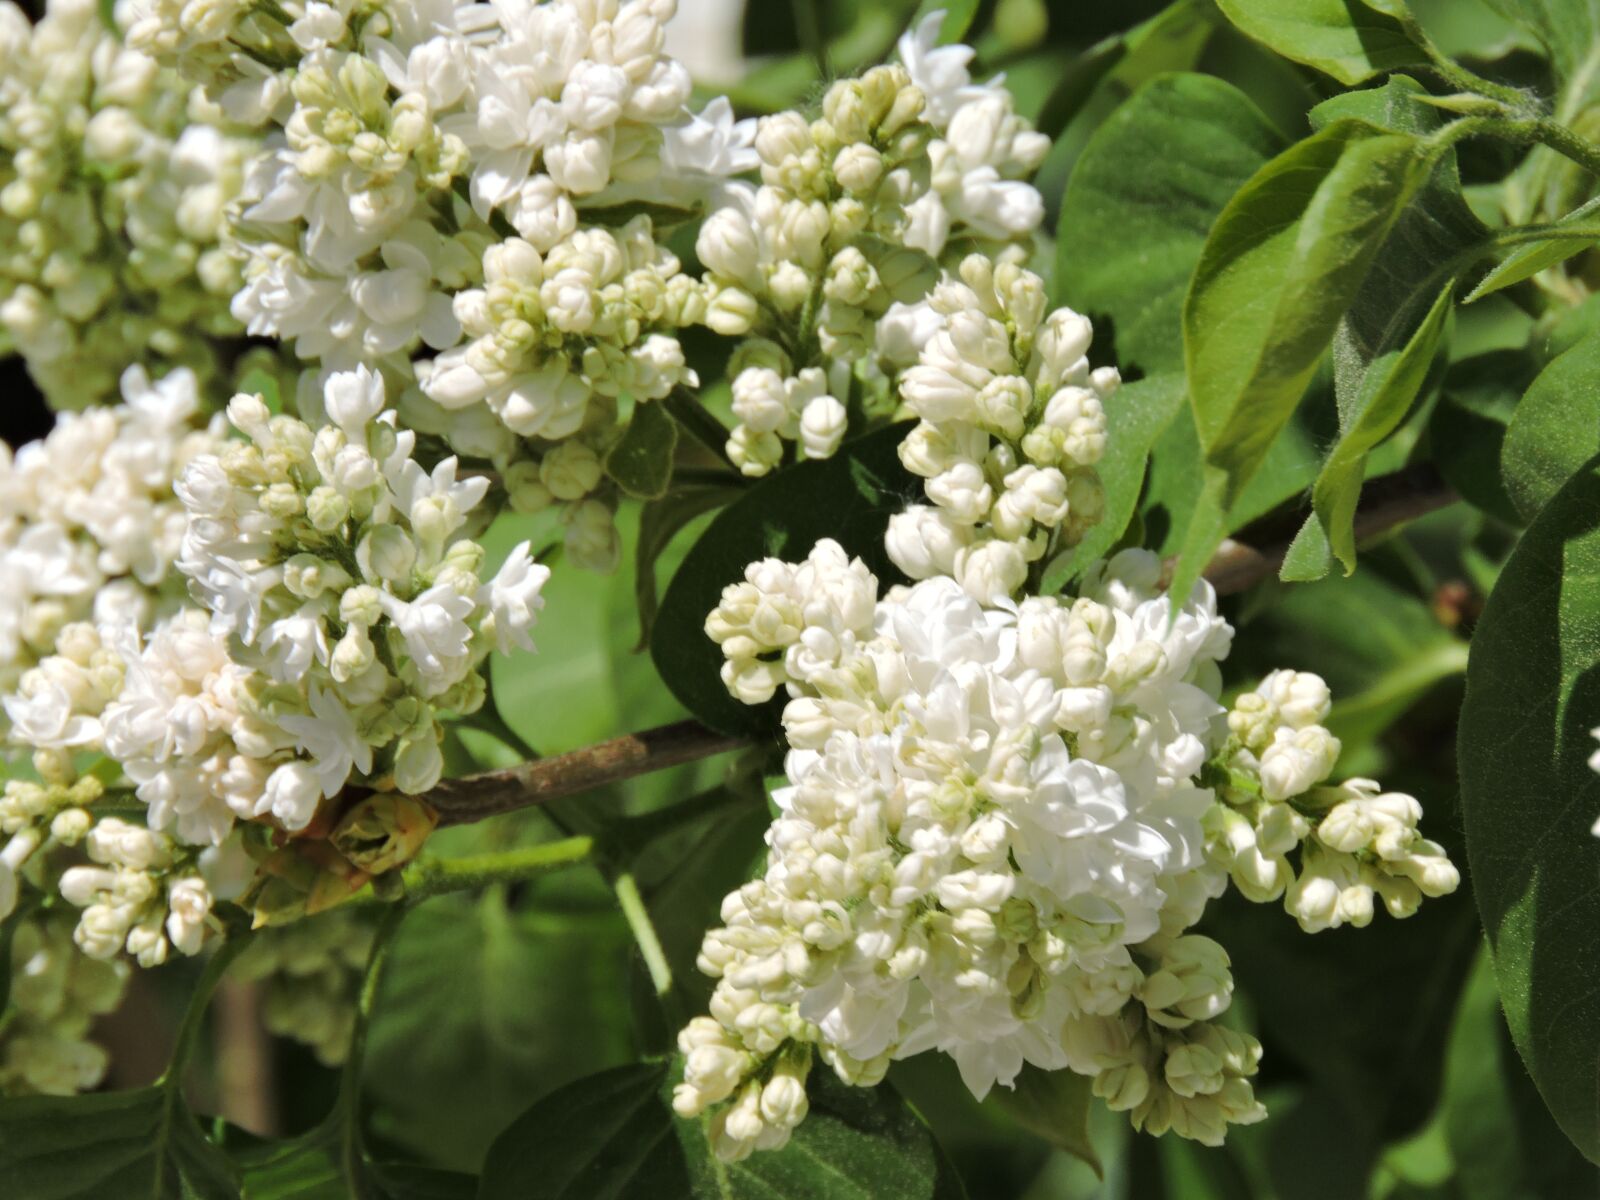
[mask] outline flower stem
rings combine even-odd
[[[474,890],[500,883],[521,881],[535,875],[588,861],[594,851],[594,838],[578,836],[502,852],[463,857],[425,859],[404,870],[408,902],[417,902],[448,892]]]
[[[360,1123],[361,1076],[371,1016],[383,972],[392,948],[394,936],[410,908],[410,903],[391,904],[377,927],[369,954],[358,999],[356,1017],[347,1056],[342,1070],[338,1107],[340,1123],[340,1148],[341,1170],[351,1195],[356,1200],[372,1200],[373,1194],[368,1185],[363,1159]]]
[[[671,969],[633,874],[626,872],[617,876],[613,886],[621,908],[640,950],[657,995],[664,996],[672,987]]]
[[[198,1038],[210,1000],[228,967],[250,940],[250,931],[237,931],[229,934],[217,947],[203,969],[175,1038],[172,1056],[159,1081],[160,1087],[175,1088],[181,1081],[181,1076]]]

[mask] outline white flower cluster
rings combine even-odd
[[[83,910],[74,935],[77,945],[89,957],[105,960],[115,958],[124,948],[144,968],[163,964],[173,949],[185,955],[197,954],[207,931],[214,899],[206,882],[171,838],[113,817],[103,817],[88,830],[83,842],[92,864],[67,868],[58,883],[62,897]]]
[[[1044,214],[1039,193],[1023,179],[1041,162],[1049,141],[1016,115],[1010,94],[997,84],[974,86],[965,67],[974,52],[963,45],[934,49],[942,14],[935,13],[900,40],[901,65],[879,67],[829,88],[817,121],[789,111],[761,120],[755,139],[762,185],[730,184],[697,235],[697,254],[708,271],[706,324],[719,333],[747,338],[731,364],[736,425],[726,449],[745,475],[764,475],[782,460],[785,442],[800,442],[808,458],[831,456],[845,433],[852,390],[886,382],[877,358],[892,359],[909,339],[929,336],[921,303],[936,278],[938,258],[952,245],[995,244],[1029,238]]]
[[[308,1045],[325,1065],[335,1066],[345,1059],[355,1023],[357,997],[375,928],[370,909],[336,909],[290,925],[260,929],[232,969],[238,978],[262,984],[262,1019],[269,1032]]]
[[[143,54],[123,46],[93,0],[50,0],[37,27],[11,0],[0,0],[0,349],[20,352],[52,407],[74,409],[111,399],[123,369],[131,362],[162,370],[186,364],[208,379],[220,373],[219,345],[243,333],[228,311],[228,300],[239,285],[239,269],[222,246],[225,208],[240,189],[254,142],[222,131],[189,104],[190,85]]]
[[[909,471],[923,478],[930,505],[914,505],[891,520],[885,546],[896,565],[914,580],[953,575],[976,600],[988,604],[1013,595],[1027,580],[1029,566],[1060,545],[1072,545],[1103,515],[1104,493],[1094,467],[1105,450],[1107,422],[1104,406],[1120,382],[1115,367],[1092,369],[1086,356],[1093,337],[1090,321],[1067,308],[1046,315],[1043,280],[1018,266],[973,255],[960,263],[960,280],[947,278],[934,289],[924,307],[927,334],[915,364],[903,373],[898,387],[908,410],[921,419],[900,445],[900,458]]]
[[[803,1081],[815,1052],[849,1084],[876,1083],[892,1059],[937,1048],[953,1056],[975,1096],[1014,1080],[1024,1063],[1093,1076],[1095,1092],[1142,1129],[1220,1144],[1228,1126],[1263,1117],[1250,1085],[1261,1051],[1252,1037],[1212,1023],[1231,1003],[1228,954],[1211,939],[1188,932],[1229,877],[1214,830],[1237,817],[1235,795],[1212,790],[1225,753],[1236,778],[1254,772],[1257,793],[1299,795],[1325,775],[1338,748],[1314,722],[1327,708],[1316,677],[1279,673],[1236,711],[1232,740],[1217,697],[1232,633],[1203,581],[1174,616],[1156,555],[1130,549],[1087,574],[1078,599],[1035,598],[984,605],[944,575],[880,595],[874,577],[826,540],[799,566],[764,559],[727,590],[705,627],[725,652],[724,680],[738,699],[759,704],[785,686],[784,730],[790,748],[764,875],[728,897],[698,961],[718,981],[709,1016],[695,1019],[679,1037],[687,1068],[674,1105],[686,1117],[712,1109],[716,1151],[727,1159],[782,1145],[805,1112]],[[1415,837],[1416,803],[1355,780],[1324,804],[1317,857],[1304,867],[1301,908],[1310,913],[1336,854],[1400,916],[1454,886],[1454,871],[1437,847]]]
[[[222,442],[223,426],[218,418],[202,426],[195,375],[179,368],[153,384],[142,367],[132,366],[121,375],[122,404],[60,415],[51,434],[12,453],[0,445],[0,689],[12,689],[23,671],[54,650],[57,636],[68,623],[93,619],[146,624],[182,595],[170,571],[180,551],[187,515],[171,490],[175,477],[199,454],[214,452]],[[41,739],[24,738],[38,746],[59,742],[59,735],[46,733]]]
[[[1354,778],[1336,786],[1319,786],[1332,771],[1339,754],[1340,742],[1321,725],[1332,705],[1328,687],[1318,676],[1281,669],[1268,675],[1256,690],[1239,696],[1227,718],[1232,737],[1218,789],[1222,801],[1207,818],[1214,858],[1227,869],[1240,893],[1255,902],[1269,902],[1284,897],[1284,906],[1306,932],[1371,923],[1377,898],[1395,918],[1413,915],[1423,898],[1450,894],[1459,884],[1459,873],[1439,844],[1420,836],[1421,805],[1410,795],[1384,792],[1376,781]],[[1299,872],[1291,865],[1290,854],[1299,849]]]
[[[92,959],[77,949],[72,939],[72,919],[54,912],[19,919],[10,939],[10,1003],[0,1033],[0,1095],[38,1094],[69,1095],[99,1086],[110,1062],[104,1049],[88,1039],[93,1019],[118,1007],[130,972],[126,962]]]
[[[737,1097],[715,1120],[720,1153],[733,1157],[782,1141],[788,1128],[753,1097],[770,1055],[813,1046],[847,1083],[873,1083],[892,1059],[935,1048],[952,1054],[975,1095],[1012,1080],[1025,1062],[1094,1075],[1107,1096],[1143,1127],[1219,1139],[1223,1125],[1259,1117],[1247,1082],[1258,1052],[1249,1039],[1203,1024],[1229,1005],[1227,957],[1209,940],[1184,934],[1224,879],[1207,861],[1202,820],[1213,799],[1198,783],[1221,711],[1214,697],[1231,634],[1203,583],[1170,625],[1168,599],[1156,590],[1159,560],[1136,551],[1123,554],[1072,603],[1040,598],[986,609],[947,577],[878,595],[874,578],[826,541],[798,568],[767,559],[729,590],[706,626],[729,657],[727,678],[739,698],[754,702],[787,685],[784,725],[791,749],[765,876],[730,896],[701,953],[701,968],[719,979],[711,1014],[684,1033],[688,1067],[676,1104],[685,1115]]]

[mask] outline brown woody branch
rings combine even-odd
[[[441,824],[461,824],[583,793],[610,784],[748,746],[749,740],[722,734],[692,720],[624,736],[564,754],[504,769],[444,782],[423,797],[440,813]],[[1363,542],[1453,502],[1457,497],[1430,464],[1419,465],[1368,481],[1354,522],[1357,542]],[[1216,553],[1204,574],[1220,594],[1238,593],[1277,573],[1290,545],[1284,541],[1259,550],[1230,540]]]

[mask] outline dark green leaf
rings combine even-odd
[[[544,1097],[506,1127],[488,1151],[479,1192],[480,1200],[623,1200],[641,1195],[670,1200],[693,1197],[683,1151],[674,1133],[674,1117],[658,1095],[667,1075],[666,1063],[625,1065],[576,1081]]]
[[[1400,67],[1423,65],[1429,61],[1424,51],[1411,38],[1398,19],[1361,0],[1217,0],[1224,14],[1242,31],[1287,58],[1320,69],[1348,86],[1358,84],[1377,74]]]
[[[176,1088],[161,1087],[69,1097],[31,1096],[0,1099],[0,1180],[7,1195],[36,1200],[231,1200],[239,1194],[238,1174],[224,1154],[206,1139]]]
[[[1097,468],[1106,490],[1106,510],[1104,518],[1076,547],[1054,560],[1046,570],[1040,587],[1043,594],[1056,594],[1091,562],[1106,556],[1122,538],[1132,520],[1142,488],[1150,449],[1184,406],[1183,377],[1174,373],[1123,385],[1107,404],[1108,430],[1106,455]]]
[[[1117,360],[1125,370],[1149,373],[1182,368],[1181,317],[1184,294],[1213,222],[1232,196],[1283,144],[1282,139],[1245,95],[1219,79],[1185,73],[1152,81],[1118,109],[1085,147],[1063,199],[1058,232],[1057,299],[1093,316],[1114,341]]]
[[[674,537],[697,518],[730,502],[744,490],[741,486],[732,485],[684,488],[646,505],[642,511],[635,553],[635,596],[639,613],[640,635],[635,651],[648,647],[659,605],[656,568],[658,559]]]
[[[1089,1136],[1089,1117],[1092,1105],[1093,1079],[1068,1070],[1048,1072],[1026,1064],[1012,1088],[996,1087],[989,1093],[997,1106],[1025,1128],[1061,1150],[1089,1164],[1097,1175],[1103,1175],[1101,1163]]]
[[[1588,767],[1600,705],[1600,573],[1600,461],[1590,461],[1544,507],[1511,555],[1475,631],[1459,740],[1464,812],[1474,890],[1494,954],[1497,979],[1512,1035],[1546,1103],[1566,1134],[1591,1161],[1600,1161],[1600,887],[1600,840],[1590,833],[1600,809],[1600,776]]]
[[[1515,410],[1507,430],[1500,457],[1505,486],[1520,516],[1531,521],[1576,470],[1600,451],[1600,332],[1595,332],[1556,358],[1540,373]]]
[[[1562,220],[1561,224],[1572,224],[1588,231],[1569,237],[1562,236],[1559,229],[1551,231],[1548,238],[1514,248],[1483,278],[1466,298],[1468,303],[1527,279],[1552,266],[1594,247],[1595,239],[1592,234],[1595,213],[1600,211],[1600,197],[1596,197],[1575,210]]]
[[[244,1194],[251,1200],[346,1200],[350,1192],[337,1159],[338,1138],[335,1126],[326,1124],[299,1138],[278,1142],[261,1140],[233,1129],[228,1130],[229,1142],[224,1143],[241,1171]],[[245,1143],[236,1149],[230,1143],[236,1140]]]
[[[821,538],[834,538],[852,555],[861,557],[884,584],[900,580],[882,546],[889,518],[922,495],[919,483],[900,466],[897,449],[908,427],[900,423],[846,444],[833,458],[802,463],[769,476],[719,514],[685,558],[664,597],[652,637],[651,653],[660,675],[677,698],[708,726],[730,733],[760,734],[776,726],[773,706],[749,707],[731,698],[721,680],[722,651],[703,631],[706,618],[718,603],[724,586],[741,580],[748,564],[770,556],[799,562]]]
[[[674,456],[679,437],[679,427],[661,403],[635,403],[632,417],[623,436],[610,450],[605,461],[606,472],[629,495],[639,499],[655,500],[665,495],[671,482]]]
[[[1342,118],[1285,152],[1261,169],[1228,204],[1211,232],[1184,304],[1184,345],[1191,400],[1208,467],[1203,501],[1224,514],[1234,503],[1291,416],[1376,255],[1401,212],[1432,169],[1434,159],[1418,138],[1387,132],[1364,121]],[[1195,521],[1175,575],[1174,594],[1183,594],[1205,565],[1225,529],[1225,520]]]
[[[1431,415],[1428,432],[1434,461],[1447,481],[1466,501],[1482,511],[1512,524],[1522,524],[1517,509],[1506,489],[1501,472],[1502,447],[1510,421],[1524,389],[1537,368],[1524,352],[1505,350],[1465,359],[1451,368],[1444,381],[1442,397]]]

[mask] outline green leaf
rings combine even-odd
[[[740,485],[712,486],[678,489],[642,509],[635,553],[635,597],[639,613],[640,637],[634,648],[636,652],[648,647],[659,605],[657,563],[666,548],[681,531],[701,516],[729,503],[744,490]]]
[[[31,1096],[0,1099],[0,1177],[7,1195],[34,1200],[232,1200],[239,1195],[238,1173],[223,1153],[207,1140],[176,1088],[158,1085],[136,1090],[67,1097]]]
[[[1097,469],[1106,491],[1106,514],[1076,547],[1053,560],[1045,570],[1040,592],[1054,595],[1091,563],[1106,556],[1122,539],[1135,512],[1144,481],[1150,449],[1184,406],[1183,377],[1174,373],[1141,380],[1122,386],[1107,404],[1108,432],[1106,453]]]
[[[673,1115],[658,1095],[667,1077],[666,1063],[642,1063],[622,1066],[578,1080],[545,1096],[505,1128],[488,1151],[479,1192],[479,1200],[619,1200],[646,1195],[664,1200],[693,1197],[683,1150],[675,1136]]]
[[[1114,342],[1116,358],[1125,370],[1151,373],[1182,368],[1181,318],[1184,294],[1213,222],[1236,191],[1283,145],[1282,137],[1243,93],[1221,79],[1182,73],[1158,79],[1141,88],[1109,118],[1084,149],[1064,195],[1058,229],[1057,300],[1092,316]]]
[[[674,457],[679,437],[679,427],[661,403],[635,403],[631,419],[622,437],[610,450],[605,459],[605,471],[629,495],[638,499],[655,500],[665,495],[671,483]]]
[[[1510,419],[1501,454],[1501,465],[1505,486],[1521,517],[1531,521],[1576,470],[1600,451],[1600,331],[1596,331],[1553,360],[1537,377]]]
[[[1593,214],[1600,211],[1600,197],[1596,197],[1564,217],[1557,228],[1550,231],[1548,238],[1514,248],[1489,272],[1466,297],[1467,303],[1525,280],[1554,265],[1595,246]],[[1562,236],[1559,225],[1579,226],[1583,230],[1572,236]]]
[[[396,938],[376,1002],[367,1048],[365,1081],[372,1126],[380,1136],[438,1164],[461,1169],[475,1169],[495,1132],[527,1105],[529,1098],[568,1080],[631,1057],[626,993],[627,929],[614,909],[608,888],[588,873],[535,882],[533,900],[550,897],[540,909],[513,909],[499,890],[475,900],[443,896],[411,912]]]
[[[1590,82],[1579,78],[1587,75],[1600,57],[1600,7],[1591,0],[1487,0],[1489,7],[1532,32],[1547,49],[1560,78],[1570,84],[1577,81],[1588,87]]]
[[[989,1093],[996,1105],[1022,1126],[1059,1149],[1089,1164],[1098,1176],[1103,1177],[1103,1167],[1089,1136],[1089,1120],[1092,1104],[1093,1079],[1068,1070],[1048,1072],[1026,1064],[1012,1088],[996,1087]]]
[[[1364,121],[1342,118],[1284,152],[1261,169],[1229,203],[1212,230],[1184,303],[1184,346],[1191,401],[1208,468],[1203,498],[1209,510],[1228,511],[1292,414],[1377,253],[1401,212],[1432,169],[1434,158],[1418,138],[1388,132]],[[1211,555],[1226,526],[1223,520],[1196,521],[1175,574],[1173,594],[1184,594]]]
[[[1194,70],[1219,25],[1215,10],[1207,0],[1177,0],[1154,17],[1095,46],[1066,65],[1039,118],[1038,127],[1053,136],[1053,145],[1033,181],[1049,202],[1075,173],[1087,143],[1123,103],[1145,84],[1168,73]]]
[[[1323,579],[1332,571],[1334,557],[1327,533],[1315,513],[1307,518],[1286,552],[1278,577],[1285,582],[1308,583]]]
[[[1459,740],[1463,807],[1474,891],[1493,950],[1500,993],[1513,1038],[1545,1102],[1567,1135],[1591,1161],[1600,1161],[1600,987],[1600,840],[1590,833],[1600,809],[1600,775],[1588,768],[1600,703],[1600,557],[1600,460],[1591,460],[1541,511],[1508,560],[1475,631]]]
[[[1428,433],[1433,459],[1448,483],[1469,503],[1480,510],[1508,523],[1519,525],[1523,522],[1501,476],[1502,449],[1510,420],[1536,368],[1529,355],[1519,350],[1501,350],[1465,359],[1453,366],[1444,379],[1441,398],[1430,416]]]
[[[711,1154],[704,1130],[707,1120],[677,1122],[679,1138],[688,1161],[695,1195],[730,1200],[910,1200],[959,1200],[965,1193],[925,1126],[888,1084],[869,1089],[846,1087],[827,1066],[817,1063],[806,1082],[811,1109],[786,1146],[778,1151],[757,1152],[739,1163],[721,1163]]]
[[[718,604],[723,587],[742,579],[747,565],[768,556],[799,562],[821,538],[834,538],[852,555],[861,557],[885,586],[902,578],[886,557],[883,541],[889,518],[922,495],[920,484],[899,463],[898,447],[908,428],[903,422],[847,443],[833,458],[801,463],[770,475],[718,515],[685,558],[662,601],[651,642],[651,653],[662,680],[693,714],[711,727],[733,734],[763,734],[776,726],[775,706],[749,707],[731,698],[721,680],[722,651],[704,632],[705,619]]]
[[[1347,404],[1341,404],[1342,435],[1330,453],[1313,489],[1314,511],[1327,535],[1329,546],[1349,574],[1355,570],[1356,554],[1354,519],[1364,477],[1367,454],[1400,425],[1420,391],[1438,352],[1452,308],[1453,284],[1441,291],[1420,326],[1402,346],[1381,346],[1370,356],[1357,347],[1347,322],[1335,344],[1336,379],[1342,363],[1365,361],[1365,365],[1346,369],[1360,374],[1359,389]]]
[[[1243,32],[1287,58],[1321,70],[1349,87],[1358,84],[1377,74],[1397,68],[1428,64],[1428,56],[1393,15],[1379,9],[1379,4],[1352,0],[1217,0],[1222,12]]]

